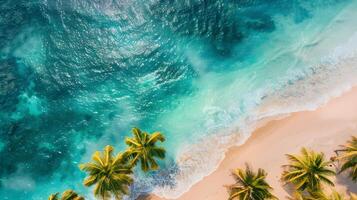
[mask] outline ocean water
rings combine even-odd
[[[132,188],[131,200],[141,193],[152,192],[162,197],[176,198],[217,167],[229,147],[243,143],[261,120],[303,110],[311,110],[347,90],[357,83],[357,2],[352,0],[194,0],[120,0],[0,0],[0,199],[46,199],[50,193],[59,192],[69,188],[77,190],[89,199],[93,199],[90,189],[83,187],[81,183],[86,174],[79,171],[78,164],[89,160],[92,153],[108,144],[115,146],[117,151],[125,149],[123,139],[130,134],[131,127],[136,126],[148,131],[162,131],[168,139],[165,143],[168,153],[159,171],[147,174],[136,172],[136,181]]]

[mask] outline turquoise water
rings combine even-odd
[[[0,196],[4,199],[46,199],[49,194],[69,188],[77,190],[91,199],[91,191],[80,184],[85,175],[78,170],[78,164],[89,160],[91,153],[109,144],[120,150],[124,148],[123,138],[129,135],[131,127],[136,126],[148,131],[162,131],[167,137],[168,158],[160,163],[161,170],[147,175],[136,172],[137,182],[133,185],[131,200],[140,193],[151,192],[167,197],[177,197],[218,165],[228,147],[243,143],[258,122],[264,118],[306,109],[312,109],[355,84],[356,70],[353,64],[357,41],[356,2],[347,0],[267,0],[205,1],[201,0],[157,1],[70,0],[66,1],[52,0],[1,0],[0,6]]]

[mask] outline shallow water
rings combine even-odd
[[[76,189],[91,198],[90,190],[80,185],[84,174],[79,171],[77,165],[90,159],[90,154],[108,144],[113,145],[119,150],[124,148],[123,138],[130,134],[131,127],[138,126],[147,131],[162,131],[167,137],[168,158],[162,162],[160,171],[147,175],[138,172],[131,199],[140,193],[153,191],[162,196],[175,198],[215,168],[228,147],[244,142],[261,118],[307,109],[312,109],[355,84],[357,70],[354,64],[357,42],[355,16],[356,2],[345,0],[266,0],[206,1],[200,0],[170,1],[50,0],[24,1],[2,0],[0,4],[0,94],[0,196],[6,199],[45,199],[51,193],[69,188]]]

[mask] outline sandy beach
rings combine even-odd
[[[355,87],[339,97],[332,99],[326,104],[314,111],[308,111],[295,113],[283,119],[271,121],[264,126],[256,130],[246,143],[241,146],[232,148],[227,152],[225,158],[216,171],[207,176],[179,198],[179,200],[217,200],[228,199],[228,194],[225,186],[235,183],[231,175],[231,171],[236,168],[243,167],[247,163],[255,169],[262,168],[268,172],[267,180],[274,189],[274,194],[280,199],[286,199],[289,194],[287,189],[283,186],[280,180],[282,170],[281,166],[287,162],[285,154],[291,154],[298,153],[301,147],[307,147],[317,151],[323,151],[327,159],[334,155],[334,150],[336,149],[353,135],[357,135],[357,88]],[[335,180],[336,185],[335,189],[340,192],[357,192],[357,185],[352,183],[346,176],[346,174],[340,174]],[[152,196],[148,198],[156,200],[161,198]]]

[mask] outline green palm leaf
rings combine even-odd
[[[59,193],[51,194],[48,199],[49,200],[84,200],[84,198],[80,196],[75,192],[72,190],[67,190],[62,193],[61,197],[59,197]]]
[[[266,181],[265,179],[267,174],[263,169],[258,169],[257,173],[251,170],[249,166],[247,165],[245,170],[240,169],[236,169],[233,173],[236,183],[230,186],[229,190],[230,194],[229,200],[257,200],[272,199],[276,199],[275,195],[270,194],[272,189]]]
[[[126,163],[126,159],[124,155],[119,153],[115,157],[113,154],[114,148],[108,145],[104,148],[103,153],[98,151],[93,154],[92,159],[93,161],[88,163],[82,164],[79,166],[81,170],[86,172],[89,174],[82,183],[87,187],[95,185],[94,190],[94,194],[96,197],[104,200],[109,199],[113,196],[117,199],[121,199],[123,195],[129,194],[129,187],[133,181],[132,174],[131,166]]]
[[[134,137],[130,138],[126,138],[125,142],[128,146],[125,152],[125,156],[130,160],[131,165],[135,165],[140,161],[142,171],[157,170],[159,167],[156,158],[160,159],[164,159],[166,152],[164,148],[156,146],[157,141],[164,142],[165,140],[164,136],[159,132],[154,132],[152,135],[137,128],[133,128],[132,133]]]
[[[288,154],[287,157],[289,161],[289,165],[284,165],[287,169],[283,172],[282,179],[286,184],[290,183],[294,185],[298,191],[302,191],[306,190],[311,191],[319,191],[324,183],[333,186],[333,182],[328,178],[336,173],[329,168],[330,162],[326,161],[323,153],[317,153],[308,149],[302,148],[300,155],[292,155]]]
[[[58,193],[54,193],[56,194],[51,194],[48,199],[49,200],[59,200],[58,194],[59,195]]]

